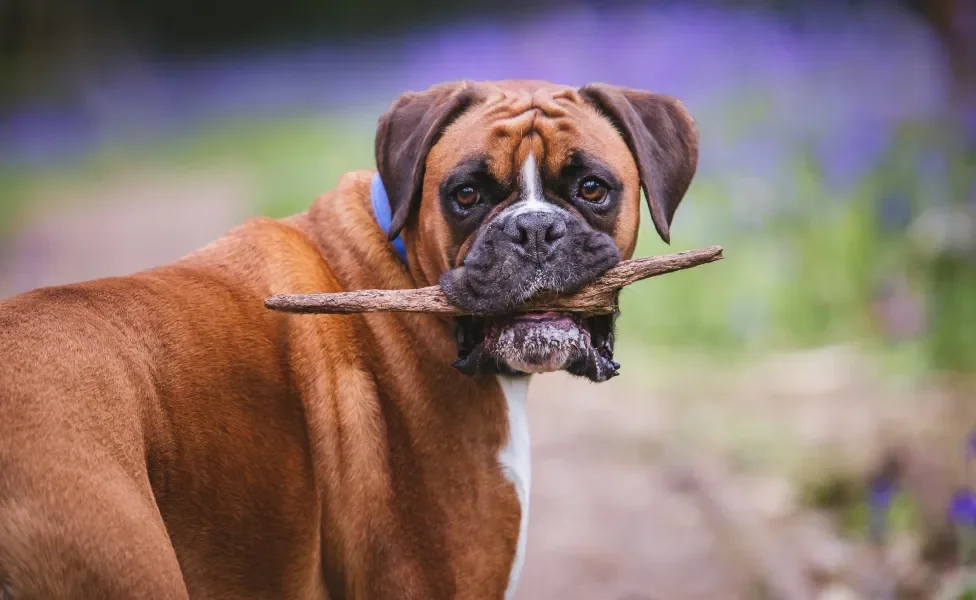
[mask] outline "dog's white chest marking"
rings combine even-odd
[[[527,408],[527,396],[530,376],[510,377],[500,376],[499,381],[505,396],[507,405],[509,430],[507,443],[499,452],[499,460],[503,473],[514,485],[521,509],[521,516],[516,551],[505,596],[506,600],[514,598],[525,556],[529,511],[529,495],[531,478],[530,441]]]

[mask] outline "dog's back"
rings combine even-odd
[[[290,589],[295,597],[321,596],[319,512],[310,456],[303,408],[293,387],[276,315],[263,309],[261,301],[269,284],[253,246],[265,244],[288,257],[289,245],[275,246],[277,240],[292,238],[292,259],[301,260],[302,237],[289,227],[263,220],[245,226],[218,243],[175,265],[131,276],[37,290],[0,303],[0,586],[13,598],[148,597],[271,597]]]

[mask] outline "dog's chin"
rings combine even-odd
[[[580,320],[567,313],[528,313],[490,321],[484,344],[486,350],[515,370],[526,373],[541,373],[561,370],[573,360],[585,355],[586,348],[591,345],[589,333]]]
[[[596,382],[602,382],[616,375],[620,365],[613,361],[613,329],[614,315],[604,315],[584,318],[574,314],[546,312],[487,317],[460,317],[457,326],[459,356],[454,366],[465,373],[474,375],[493,373],[511,375],[552,372],[563,370]]]

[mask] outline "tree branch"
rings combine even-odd
[[[615,293],[621,288],[644,279],[717,261],[723,259],[721,246],[712,246],[706,248],[659,256],[634,259],[621,262],[595,281],[574,294],[562,297],[545,297],[536,299],[525,306],[522,311],[548,311],[579,312],[587,314],[606,314],[615,311]],[[269,309],[292,313],[313,313],[346,314],[368,312],[411,312],[461,315],[466,313],[448,303],[439,285],[416,289],[364,290],[334,293],[296,294],[279,294],[266,298],[264,305]]]

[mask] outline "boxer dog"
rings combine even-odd
[[[519,306],[537,294],[577,290],[635,251],[642,189],[655,227],[666,242],[673,216],[696,170],[698,139],[693,120],[679,102],[666,96],[605,85],[572,88],[540,82],[450,83],[400,97],[379,120],[376,143],[377,172],[351,172],[303,214],[282,220],[254,219],[171,265],[127,276],[36,290],[0,303],[0,598],[11,599],[242,599],[496,599],[513,597],[524,556],[529,509],[530,461],[525,401],[529,374],[561,370],[598,382],[613,376],[613,315],[583,319],[567,314],[519,314]],[[271,294],[430,286],[440,283],[451,302],[478,316],[456,318],[427,314],[290,315],[265,310],[263,300]]]

